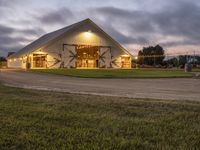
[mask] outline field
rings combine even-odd
[[[60,75],[77,77],[92,78],[163,78],[182,77],[191,77],[194,75],[191,73],[185,73],[184,70],[166,69],[131,69],[127,70],[119,69],[43,69],[31,70],[31,72],[47,73]]]
[[[19,89],[20,88],[12,88],[0,85],[0,149],[78,149],[152,149],[179,149],[181,150],[196,149],[200,148],[200,102],[184,101],[168,101],[141,99],[132,99],[116,97],[108,97],[85,95],[77,95],[65,93],[47,92],[43,91]]]

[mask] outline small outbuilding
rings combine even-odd
[[[87,19],[56,31],[50,33],[43,36],[25,47],[19,51],[8,57],[8,68],[18,68],[25,69],[28,65],[31,69],[62,68],[81,68],[85,69],[90,68],[131,68],[132,55],[116,41],[110,36],[105,32],[90,19]]]

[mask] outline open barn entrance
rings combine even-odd
[[[99,59],[99,53],[100,47],[98,46],[76,46],[77,58],[76,64],[77,68],[96,68],[100,67],[98,66],[99,62],[98,63]]]
[[[122,64],[121,68],[128,69],[126,68],[131,68],[131,60],[130,56],[122,56],[121,59],[121,64]]]
[[[65,68],[81,68],[85,69],[102,68],[111,68],[111,47],[107,46],[100,46],[84,45],[68,44],[64,44],[63,47],[63,52],[62,57],[63,63]]]

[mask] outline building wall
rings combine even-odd
[[[106,39],[104,34],[98,30],[91,24],[87,24],[80,28],[59,38],[59,39],[53,42],[41,50],[47,53],[48,53],[47,59],[47,63],[49,68],[58,68],[60,67],[62,58],[59,56],[63,54],[63,44],[74,44],[83,45],[102,46],[110,46],[111,48],[111,54],[113,63],[112,67],[117,68],[121,68],[121,55],[123,55],[128,54],[125,52],[117,45],[110,39],[106,37]],[[91,37],[87,37],[88,32],[86,31],[91,31],[90,36]]]
[[[22,69],[26,69],[26,66],[27,58],[23,57],[25,58],[17,58],[9,59],[7,62],[8,69],[9,68],[13,68]]]
[[[8,68],[22,68],[22,63],[20,59],[9,59],[8,62]]]
[[[124,55],[129,55],[120,47],[110,39],[107,37],[92,24],[86,24],[72,32],[68,33],[53,41],[47,45],[35,51],[39,51],[44,53],[47,54],[47,68],[59,68],[62,64],[63,60],[62,56],[65,55],[63,51],[63,44],[74,44],[81,45],[102,46],[110,46],[111,48],[110,54],[106,52],[106,57],[111,57],[111,59],[107,59],[106,61],[107,67],[109,63],[109,62],[113,62],[112,65],[113,68],[121,68],[121,56]],[[27,60],[26,58],[19,58],[15,59],[11,59],[11,61],[8,61],[8,67],[13,68],[21,68],[25,69]],[[30,54],[29,56],[31,63],[32,61],[31,66],[33,66],[33,62],[32,54]],[[92,31],[90,32],[92,33],[89,32],[89,36],[87,31]]]

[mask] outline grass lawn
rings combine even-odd
[[[179,77],[191,77],[194,75],[191,73],[185,73],[184,70],[165,69],[131,69],[127,70],[119,69],[79,69],[46,69],[42,70],[37,69],[39,70],[31,70],[31,72],[47,73],[61,75],[78,77],[93,78],[156,78]]]
[[[199,67],[198,69],[192,69],[193,72],[200,72],[200,71]]]
[[[191,149],[199,149],[200,145],[200,102],[182,101],[169,101],[133,99],[114,97],[108,97],[84,95],[76,95],[72,94],[20,89],[7,87],[0,85],[0,149],[87,149],[127,149],[174,149],[186,150]]]

